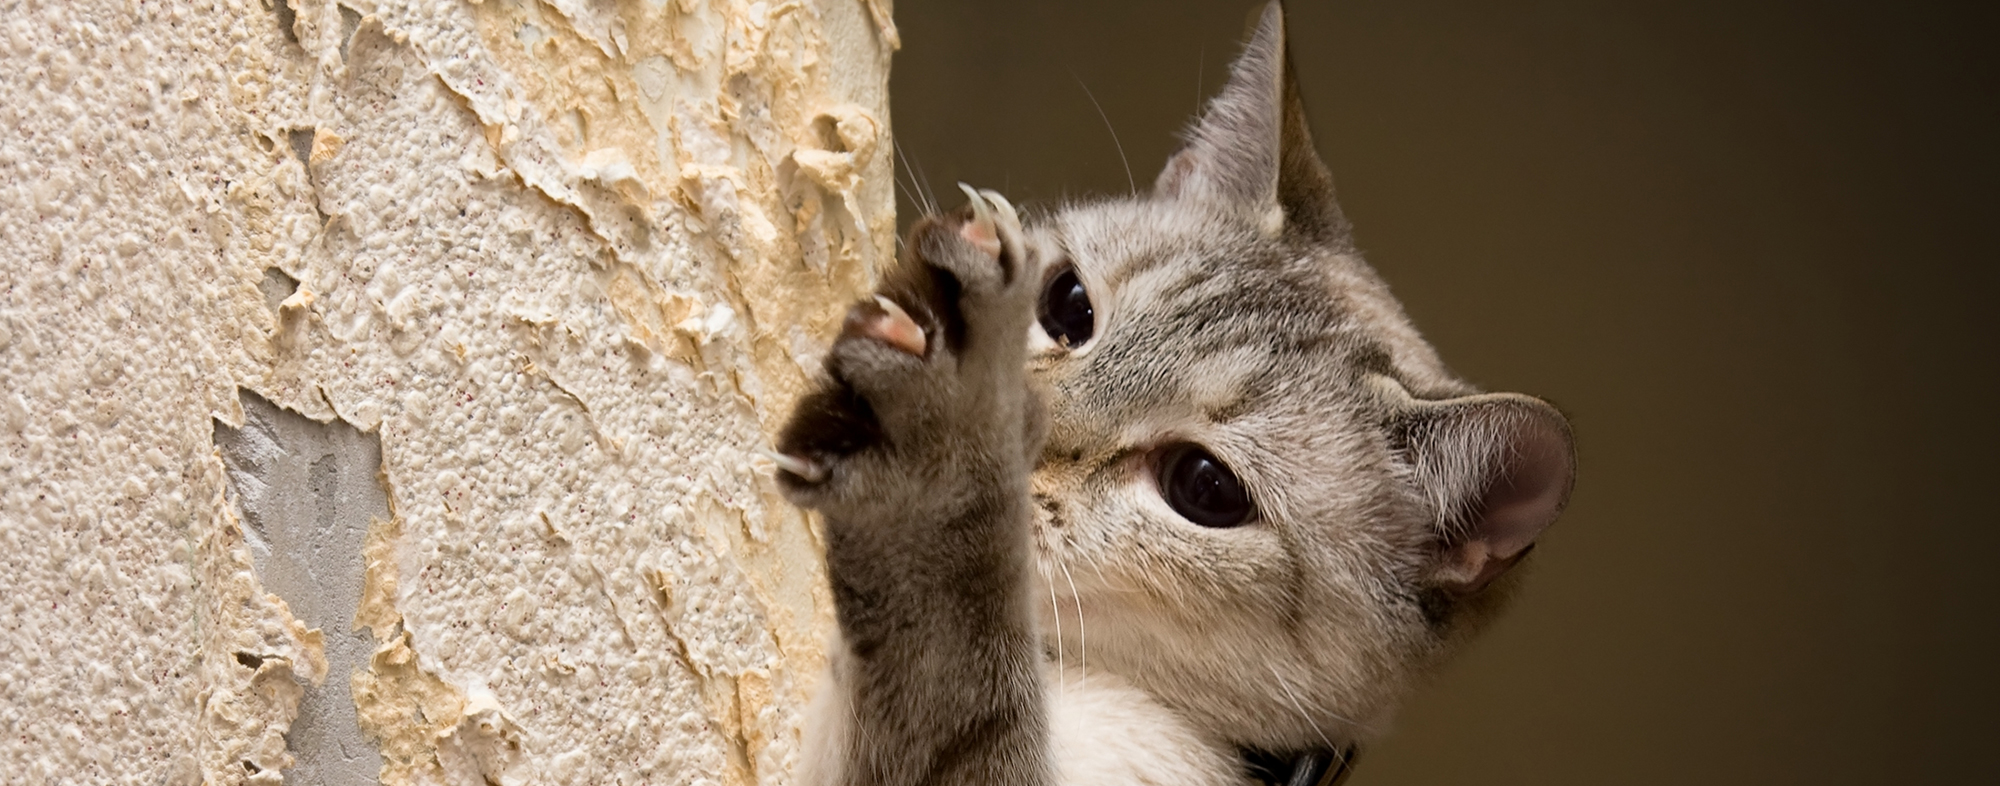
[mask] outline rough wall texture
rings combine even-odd
[[[11,783],[218,783],[295,781],[408,783],[783,783],[828,615],[813,524],[780,501],[754,454],[814,363],[813,349],[894,245],[885,79],[895,34],[886,0],[461,0],[47,0],[0,7],[0,476],[0,777]]]

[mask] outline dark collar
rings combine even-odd
[[[1256,782],[1270,786],[1338,786],[1351,774],[1358,752],[1357,746],[1351,744],[1339,749],[1322,748],[1298,752],[1274,753],[1248,748],[1240,750],[1246,770]]]

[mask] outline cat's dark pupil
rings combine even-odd
[[[1237,477],[1209,452],[1198,447],[1189,446],[1173,451],[1167,458],[1160,481],[1168,503],[1176,512],[1195,524],[1212,528],[1233,527],[1250,519],[1253,507],[1247,491]]]
[[[1088,341],[1094,333],[1094,310],[1085,287],[1073,269],[1066,269],[1050,280],[1043,294],[1038,316],[1041,326],[1056,343],[1069,347],[1077,347]]]

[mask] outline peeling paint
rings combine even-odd
[[[357,707],[360,727],[377,742],[384,762],[379,778],[384,783],[438,782],[444,779],[444,766],[438,757],[438,744],[465,719],[466,698],[460,689],[421,669],[416,653],[410,648],[408,633],[401,633],[372,654],[370,668],[351,677],[351,690]]]
[[[230,493],[249,526],[245,531],[260,585],[282,598],[301,623],[315,626],[326,675],[307,685],[285,740],[296,762],[287,776],[301,783],[364,783],[374,779],[383,766],[375,747],[363,739],[348,686],[349,676],[366,665],[375,641],[355,623],[363,592],[365,560],[364,539],[372,521],[390,518],[386,495],[378,482],[380,449],[376,441],[341,422],[317,423],[245,391],[240,398],[246,419],[241,430],[218,424],[215,437],[228,469]],[[238,660],[262,658],[255,653],[238,653]]]
[[[0,25],[0,126],[0,255],[0,477],[0,771],[25,782],[278,783],[303,755],[286,744],[304,705],[347,682],[357,728],[380,749],[382,783],[773,783],[787,781],[829,614],[814,523],[782,503],[752,456],[807,380],[814,350],[894,246],[885,75],[896,40],[887,2],[232,0],[135,4],[105,1],[28,4]],[[239,389],[321,424],[339,420],[378,439],[387,509],[364,532],[353,619],[329,622],[266,583],[212,432],[249,423]],[[343,639],[365,642],[365,667],[345,674],[329,655]]]

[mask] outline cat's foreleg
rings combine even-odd
[[[1023,368],[1037,269],[1024,247],[1014,209],[996,194],[968,192],[973,203],[953,216],[923,220],[910,234],[905,255],[876,296],[854,305],[826,361],[826,377],[799,405],[779,438],[780,483],[791,500],[825,515],[828,567],[840,630],[831,661],[832,679],[816,722],[839,724],[825,740],[821,776],[842,784],[1044,784],[1051,780],[1039,644],[1032,611],[1026,478],[1039,442],[1039,403],[1029,389]]]

